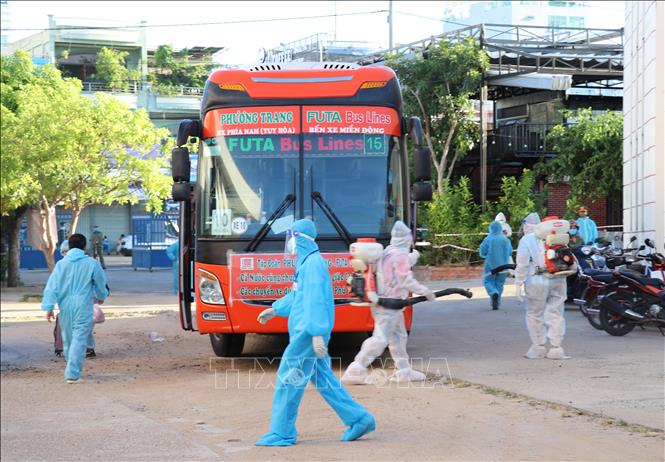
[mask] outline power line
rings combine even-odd
[[[387,13],[388,10],[379,10],[363,12],[343,13],[320,15],[277,18],[258,19],[214,22],[180,24],[141,24],[133,26],[63,26],[52,28],[6,28],[5,31],[19,32],[34,31],[63,30],[115,30],[145,28],[172,27],[212,26],[213,25],[226,25],[269,22],[316,19],[347,16],[370,15],[374,14]]]

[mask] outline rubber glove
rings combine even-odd
[[[324,338],[321,336],[315,336],[313,337],[312,338],[313,348],[315,353],[318,358],[323,358],[327,352],[327,347],[325,344]]]
[[[436,295],[435,297],[434,293],[430,290],[423,295],[426,297],[427,301],[432,302],[436,300]]]
[[[516,296],[519,302],[523,302],[524,298],[524,287],[523,283],[516,283],[515,286],[515,290]]]
[[[261,324],[265,324],[270,320],[276,316],[276,313],[273,308],[269,308],[262,311],[257,318],[258,322]]]
[[[415,266],[420,256],[420,252],[414,249],[414,250],[410,252],[409,257],[410,266],[412,267]]]

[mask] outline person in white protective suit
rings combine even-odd
[[[540,222],[539,216],[535,213],[531,213],[523,220],[523,228],[524,236],[520,239],[516,256],[515,285],[517,297],[520,302],[524,302],[526,309],[526,322],[528,331],[532,344],[525,356],[530,359],[537,359],[546,357],[550,359],[569,359],[565,355],[562,346],[565,330],[564,305],[567,295],[566,277],[550,278],[538,273],[538,268],[545,268],[544,242],[534,234],[534,229]],[[549,340],[550,348],[546,350],[546,340]]]
[[[512,234],[512,229],[508,223],[507,223],[505,215],[501,212],[500,212],[495,216],[495,221],[501,222],[503,234],[507,237],[510,238]]]
[[[342,377],[342,382],[349,384],[368,384],[368,366],[388,347],[397,370],[390,380],[400,382],[425,380],[424,374],[411,368],[406,348],[408,338],[405,326],[403,310],[387,309],[373,303],[371,308],[375,324],[372,336],[363,342],[361,349]],[[411,231],[402,221],[397,221],[392,229],[390,245],[385,249],[377,267],[377,278],[379,297],[405,299],[411,291],[424,295],[428,301],[434,301],[435,297],[431,290],[421,284],[414,278],[411,268],[417,262],[418,252],[410,252],[412,244]]]

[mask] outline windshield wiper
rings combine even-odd
[[[245,251],[254,251],[258,245],[264,238],[270,228],[273,224],[288,208],[291,204],[295,202],[296,198],[294,194],[288,194],[281,203],[278,207],[272,214],[266,222],[264,223],[250,243],[249,243]]]
[[[318,204],[332,224],[341,238],[342,238],[347,246],[348,246],[352,243],[352,239],[350,234],[343,224],[335,214],[327,202],[323,198],[320,192],[314,191],[311,195],[312,199]]]

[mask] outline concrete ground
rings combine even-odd
[[[567,361],[527,360],[522,357],[529,345],[521,309],[508,289],[501,311],[492,312],[478,281],[429,284],[435,288],[453,285],[473,288],[474,300],[452,298],[417,306],[408,348],[416,367],[428,371],[428,382],[403,388],[394,384],[349,387],[350,392],[377,417],[377,431],[354,444],[337,442],[344,426],[311,388],[305,393],[298,422],[299,444],[289,449],[254,448],[253,443],[267,428],[277,356],[286,343],[283,336],[249,336],[242,360],[214,358],[207,337],[180,330],[168,270],[134,272],[121,261],[108,269],[113,294],[104,306],[108,321],[96,327],[98,357],[85,363],[85,384],[67,386],[61,377],[65,362],[52,356],[52,326],[45,322],[37,303],[20,302],[23,295],[39,291],[48,274],[34,271],[24,274],[23,281],[36,287],[2,291],[1,455],[3,460],[202,460],[215,459],[248,460],[664,460],[663,431],[663,338],[657,330],[636,331],[618,339],[593,329],[576,310],[567,310],[568,330],[564,346],[573,359]],[[338,372],[353,358],[363,335],[336,336],[331,345],[331,356],[341,358],[333,363]],[[154,330],[165,342],[152,342],[147,335]],[[385,371],[377,368],[372,374],[379,379]]]

